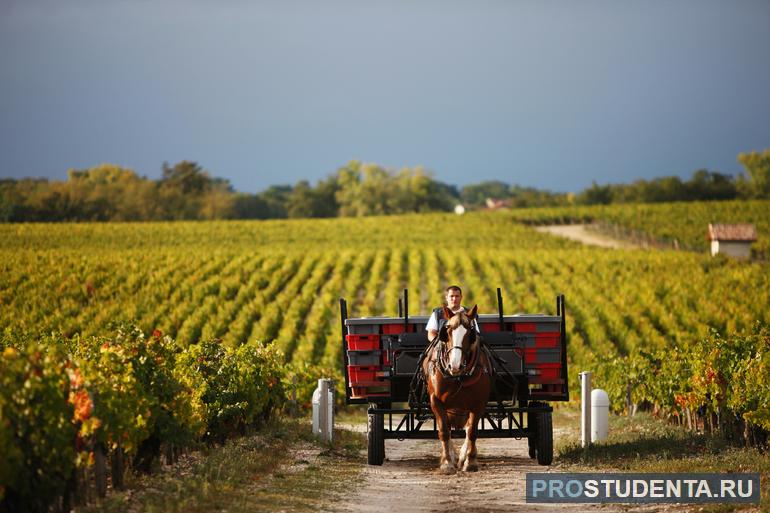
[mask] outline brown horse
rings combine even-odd
[[[462,312],[455,314],[445,307],[443,315],[447,322],[440,330],[438,343],[434,344],[423,362],[423,370],[442,448],[440,470],[446,473],[454,473],[456,469],[467,471],[478,471],[476,442],[478,422],[484,415],[491,388],[490,363],[477,335],[474,321],[477,315],[477,309],[475,305],[468,313]],[[451,429],[464,429],[467,434],[458,461],[451,441]]]

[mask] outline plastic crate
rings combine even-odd
[[[558,322],[548,321],[541,321],[543,322],[523,323],[513,323],[514,331],[518,333],[540,333],[545,334],[547,333],[552,334],[559,333],[560,329],[560,325]]]
[[[365,366],[380,365],[380,351],[348,351],[348,363],[352,366]]]
[[[355,366],[349,365],[348,370],[349,386],[364,386],[383,385],[383,377],[389,375],[389,371],[382,370],[380,366]]]
[[[530,395],[536,397],[550,397],[559,396],[564,393],[564,385],[560,383],[558,384],[544,384],[540,385],[540,388],[534,388],[529,391]]]
[[[404,332],[404,324],[382,324],[382,334],[396,335]]]
[[[349,351],[365,351],[380,350],[380,339],[378,334],[350,334],[346,336]]]
[[[348,325],[348,332],[352,334],[379,334],[379,324],[372,323],[370,324],[354,324]]]
[[[350,397],[358,399],[370,397],[390,397],[390,388],[387,386],[378,385],[380,386],[375,386],[351,387]]]
[[[541,347],[545,348],[552,347],[559,347],[561,341],[559,332],[555,333],[537,333],[535,336],[535,347]]]
[[[558,363],[542,363],[536,364],[535,368],[539,371],[538,377],[542,380],[552,379],[557,378],[561,378],[561,372],[562,366],[560,362]]]
[[[514,323],[514,331],[518,333],[535,333],[538,326],[534,323]]]
[[[536,364],[538,368],[541,368],[539,364],[546,363],[561,363],[561,348],[557,347],[553,348],[540,348],[536,347],[532,348],[525,348],[525,361],[527,365]]]
[[[561,339],[559,333],[517,333],[515,336],[516,345],[520,345],[529,348],[555,348],[561,346]]]
[[[482,333],[486,333],[499,332],[501,331],[499,322],[491,322],[487,323],[480,323],[479,327]]]

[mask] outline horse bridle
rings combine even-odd
[[[438,368],[445,378],[457,379],[461,379],[472,374],[475,369],[475,363],[468,373],[466,370],[469,362],[463,353],[463,349],[462,345],[448,347],[450,339],[449,330],[445,324],[440,331],[446,333],[446,340],[441,340],[443,347],[439,348]],[[461,366],[462,372],[455,376],[449,372],[447,362],[453,350],[461,350]],[[467,325],[461,323],[468,331],[469,343],[471,347],[478,337],[472,319]]]

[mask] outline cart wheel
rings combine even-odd
[[[533,459],[537,458],[537,415],[534,413],[527,413],[527,427],[533,431],[527,438],[527,445],[529,448],[529,457]]]
[[[553,458],[553,441],[552,412],[543,412],[538,415],[537,426],[537,448],[536,453],[538,465],[551,465]]]
[[[537,420],[540,413],[536,412],[527,412],[527,426],[531,434],[528,438],[528,443],[529,457],[534,460],[537,456],[537,445],[539,436],[537,426]],[[530,401],[527,407],[536,408],[545,406],[545,403],[538,401]]]
[[[383,414],[368,414],[367,436],[368,448],[367,454],[369,465],[382,465],[384,460],[385,453],[384,440],[384,421]]]

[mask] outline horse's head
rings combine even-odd
[[[458,376],[464,372],[471,354],[471,349],[477,338],[474,324],[477,314],[477,306],[475,306],[468,312],[460,312],[456,314],[452,312],[448,308],[444,307],[444,316],[447,321],[440,331],[439,338],[444,344],[443,350],[446,354],[445,361],[449,362],[449,371],[451,375]]]

